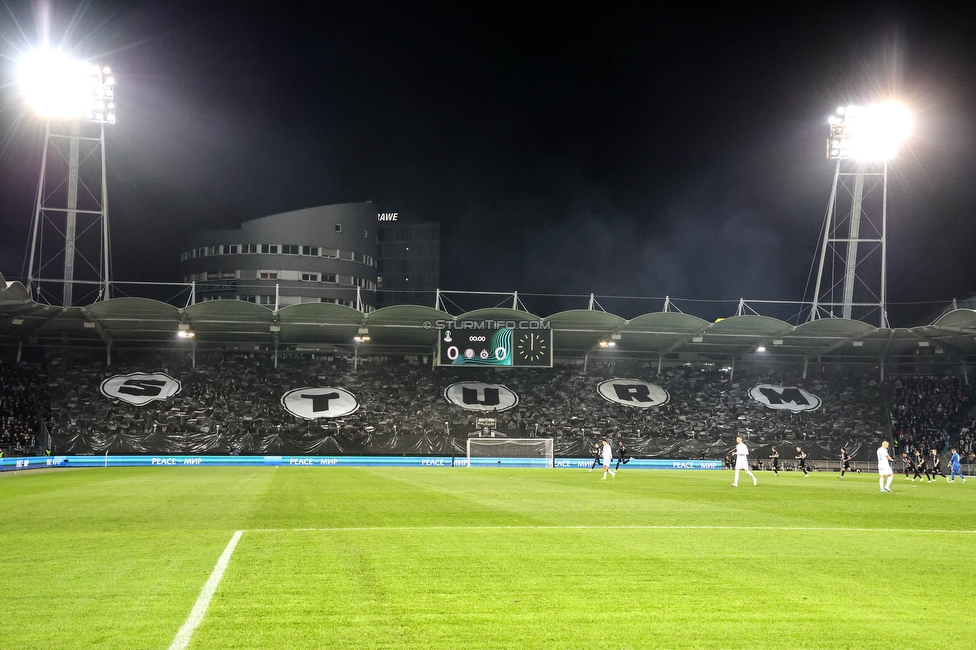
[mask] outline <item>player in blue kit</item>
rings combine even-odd
[[[958,474],[964,484],[967,481],[961,472],[961,467],[960,458],[957,449],[953,448],[952,451],[950,477],[949,482],[954,482],[954,477]]]

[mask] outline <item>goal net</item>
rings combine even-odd
[[[553,439],[549,438],[531,438],[527,439],[511,438],[468,438],[467,443],[467,458],[469,467],[553,467],[554,450]]]

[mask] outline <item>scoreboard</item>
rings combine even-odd
[[[444,329],[439,331],[439,365],[450,366],[529,367],[552,367],[552,331],[548,329],[528,329],[498,328],[496,329]]]

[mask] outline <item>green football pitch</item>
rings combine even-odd
[[[547,648],[972,647],[976,598],[971,576],[976,558],[976,483],[911,483],[896,475],[892,493],[880,494],[876,475],[760,474],[757,488],[745,477],[732,489],[730,472],[622,470],[615,480],[582,470],[273,468],[192,468],[40,470],[0,475],[0,648],[161,648],[320,648]]]

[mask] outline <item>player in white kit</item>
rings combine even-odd
[[[740,470],[744,470],[752,479],[755,487],[758,482],[756,478],[750,470],[748,462],[748,449],[741,436],[736,438],[736,456],[734,480],[731,486],[737,487]]]
[[[609,443],[606,439],[602,439],[602,451],[604,472],[601,480],[605,480],[608,472],[609,472],[614,479],[616,472],[610,469],[613,455],[612,449]]]
[[[885,439],[877,451],[880,492],[891,492],[890,487],[893,477],[894,472],[890,463],[894,461],[888,452],[889,444]]]

